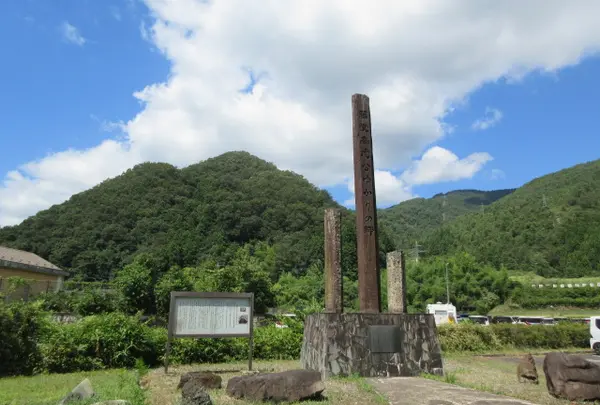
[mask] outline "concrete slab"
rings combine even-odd
[[[372,378],[368,380],[380,394],[389,399],[391,405],[535,405],[533,403],[509,397],[482,392],[437,381],[415,377],[393,377],[389,378]]]

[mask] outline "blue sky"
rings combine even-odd
[[[152,38],[149,29],[165,10],[156,5],[152,18],[149,8],[138,0],[90,1],[71,1],[14,0],[3,3],[0,15],[0,43],[7,63],[0,64],[0,109],[2,116],[0,123],[0,174],[4,177],[24,164],[41,160],[67,150],[81,151],[96,147],[107,139],[121,140],[126,134],[116,129],[114,122],[129,123],[126,132],[146,151],[152,148],[140,141],[158,121],[147,119],[158,96],[151,96],[153,103],[145,104],[132,95],[150,85],[184,76],[172,66],[185,66],[179,45],[165,27]],[[463,158],[475,152],[489,153],[493,158],[472,176],[429,184],[412,184],[411,194],[428,197],[440,192],[464,188],[485,190],[517,187],[536,177],[583,162],[599,158],[600,140],[596,132],[597,111],[600,98],[600,57],[590,57],[575,65],[548,74],[532,73],[516,83],[497,78],[468,93],[466,102],[443,119],[456,129],[440,138],[428,135],[433,142],[420,141],[410,155],[415,160],[430,146],[439,146]],[[39,204],[12,217],[30,215],[94,184],[78,180],[77,186],[60,190],[60,197],[41,195]],[[162,156],[160,143],[152,151],[141,153],[143,159],[162,160],[183,166],[218,153],[212,152],[179,160],[166,152]],[[498,112],[497,122],[483,130],[474,130],[471,125],[487,113]],[[301,168],[304,163],[309,180],[326,182],[325,177],[311,171],[310,164],[291,159],[289,165],[305,175]],[[345,183],[328,188],[338,201],[342,202],[353,196]],[[35,196],[42,183],[31,173],[21,172],[31,181],[20,189]],[[227,139],[218,151],[243,148],[249,142]],[[125,169],[138,161],[124,157],[115,167]],[[278,86],[277,91],[293,93],[291,84]],[[248,146],[250,153],[261,154],[260,145]],[[387,148],[383,143],[378,144],[376,132],[374,148]],[[116,169],[105,173],[111,177],[123,171]],[[163,54],[156,46],[158,40],[167,51]],[[0,208],[0,217],[13,208]],[[305,71],[299,70],[295,78],[304,78]],[[133,121],[138,113],[141,117],[139,126]],[[397,168],[391,172],[400,177],[402,171]],[[283,156],[277,165],[287,166]],[[14,191],[5,183],[4,192]],[[169,18],[177,19],[174,9]],[[174,133],[185,133],[186,127]],[[180,20],[185,22],[185,9]],[[398,166],[406,168],[409,162]]]
[[[502,178],[491,180],[489,170],[483,170],[470,179],[455,182],[416,187],[416,192],[424,197],[460,188],[493,189],[518,187],[534,178],[581,163],[600,158],[600,139],[597,128],[597,120],[600,102],[600,58],[592,58],[575,67],[567,68],[556,74],[534,74],[517,84],[508,84],[504,81],[486,85],[471,96],[468,105],[450,115],[448,122],[463,128],[437,143],[461,156],[472,150],[488,150],[494,158],[489,167],[497,168],[505,172]],[[468,126],[490,105],[502,111],[503,115],[500,123],[484,131],[471,131]]]
[[[3,5],[6,11],[0,14],[0,45],[12,63],[0,64],[3,90],[0,94],[0,109],[5,112],[0,127],[3,149],[10,151],[0,162],[0,173],[5,173],[23,163],[41,158],[47,154],[70,148],[86,148],[94,146],[107,136],[101,122],[112,122],[129,119],[141,109],[139,102],[132,97],[132,93],[155,81],[163,80],[169,72],[168,62],[140,34],[140,26],[148,11],[143,5],[133,2],[115,2],[111,7],[108,2],[66,0],[49,2],[38,0],[15,0]],[[82,33],[87,40],[83,47],[64,39],[63,26],[65,22],[85,29]]]

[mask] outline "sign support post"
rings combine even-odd
[[[171,294],[168,327],[168,336],[166,346],[164,363],[165,375],[168,371],[169,359],[173,338],[210,338],[233,337],[249,337],[249,353],[248,368],[252,371],[253,341],[254,293],[198,292],[172,292]]]

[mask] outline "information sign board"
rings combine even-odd
[[[196,292],[171,292],[167,343],[165,359],[165,372],[168,372],[168,360],[172,338],[190,338],[249,337],[249,370],[252,366],[253,338],[253,293]]]

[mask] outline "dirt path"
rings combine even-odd
[[[395,378],[377,379],[370,379],[369,381],[379,393],[383,395],[389,399],[391,405],[536,405],[531,402],[524,401],[509,397],[492,394],[445,383],[422,378],[404,377],[393,377]]]

